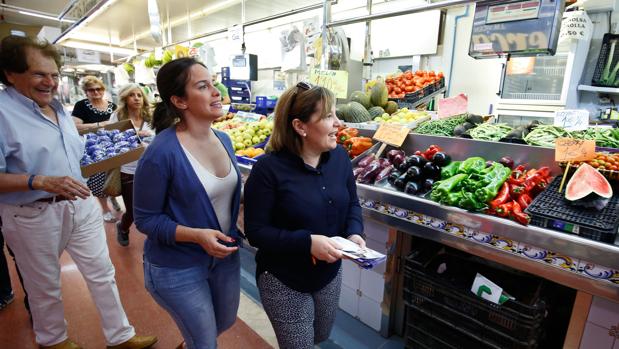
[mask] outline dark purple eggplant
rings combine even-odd
[[[411,166],[406,172],[406,176],[408,181],[415,181],[420,180],[422,175],[422,171],[419,167],[415,166]]]
[[[380,163],[381,169],[383,169],[391,165],[392,165],[391,161],[385,158],[382,158],[378,159],[379,163]]]
[[[514,160],[507,156],[500,158],[499,163],[500,163],[505,166],[511,169],[515,168],[514,167]]]
[[[408,156],[407,158],[406,156],[404,160],[398,168],[399,171],[403,173],[409,168],[413,165],[411,161],[411,156]]]
[[[441,171],[440,167],[431,162],[427,162],[423,167],[422,169],[422,173],[425,178],[429,178],[436,179],[440,178]]]
[[[393,159],[398,155],[402,155],[404,158],[405,154],[404,151],[397,149],[392,149],[394,150],[390,150],[387,154],[387,159],[389,159],[392,163],[394,162]]]
[[[372,161],[376,160],[376,158],[374,154],[369,154],[358,162],[358,166],[366,168]]]
[[[410,157],[411,165],[412,166],[416,166],[421,168],[428,162],[423,156],[417,155],[413,155]]]
[[[422,189],[425,193],[433,189],[432,188],[435,182],[435,180],[431,178],[427,178],[423,181],[422,185]]]
[[[358,178],[359,174],[363,172],[365,168],[363,167],[355,167],[353,170],[353,177],[354,175],[355,179]]]
[[[419,192],[420,188],[420,186],[417,182],[411,181],[407,183],[406,183],[404,191],[405,191],[405,193],[412,195],[414,195]]]
[[[370,184],[374,182],[374,180],[381,170],[380,161],[376,160],[370,163],[367,167],[365,167],[363,172],[361,172],[357,178],[357,181],[364,184]]]
[[[387,180],[391,185],[395,185],[394,184],[397,178],[401,176],[401,173],[398,171],[394,169],[389,175]]]
[[[389,176],[391,172],[395,170],[394,166],[393,165],[389,165],[381,170],[375,179],[375,182],[378,182]]]
[[[407,182],[406,178],[406,174],[403,174],[395,180],[393,185],[400,191],[404,191]]]
[[[436,152],[438,153],[435,153],[432,159],[432,163],[441,167],[448,165],[451,161],[451,160],[450,156],[445,153],[441,152]]]
[[[399,167],[405,160],[405,155],[403,154],[396,154],[392,160],[392,164],[393,163],[395,167],[399,168]]]

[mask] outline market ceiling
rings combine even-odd
[[[98,3],[105,3],[100,9],[80,24],[66,36],[61,39],[60,43],[67,40],[94,43],[101,45],[110,45],[130,49],[134,49],[134,41],[137,48],[141,50],[151,50],[162,45],[154,40],[150,33],[150,24],[148,14],[148,0],[104,0]],[[241,0],[187,0],[183,1],[173,0],[158,0],[163,36],[168,34],[165,26],[169,20],[171,26],[169,42],[179,42],[200,34],[227,28],[242,22],[241,15]],[[245,21],[249,21],[284,12],[311,4],[306,0],[245,0],[246,17]]]

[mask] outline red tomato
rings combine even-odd
[[[407,87],[406,85],[405,90],[407,93],[412,92],[413,92],[414,87],[411,85],[408,86]]]

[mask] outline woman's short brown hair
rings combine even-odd
[[[93,86],[93,85],[98,86],[105,90],[105,86],[102,80],[96,77],[96,76],[89,75],[82,78],[81,86],[83,91],[87,93],[87,89]]]
[[[27,53],[26,48],[38,50],[46,57],[52,58],[55,62],[59,70],[62,65],[61,57],[55,47],[47,41],[43,41],[29,37],[25,37],[10,35],[1,40],[0,47],[0,81],[7,86],[12,85],[6,77],[5,72],[18,73],[18,74],[26,72],[29,69],[27,61]]]
[[[320,111],[320,117],[325,118],[330,114],[335,102],[335,95],[329,90],[320,86],[312,86],[302,82],[284,92],[279,98],[274,113],[274,128],[267,147],[269,151],[280,151],[285,149],[298,155],[301,151],[302,141],[301,136],[293,129],[292,122],[294,119],[298,119],[302,122],[307,123],[315,112]]]

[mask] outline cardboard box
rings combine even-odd
[[[82,176],[86,178],[100,172],[105,172],[112,169],[120,167],[122,165],[138,160],[146,148],[142,144],[139,147],[107,159],[88,165],[81,167]],[[122,131],[133,128],[133,126],[130,120],[126,120],[110,124],[103,127],[97,127],[79,131],[80,136],[89,133],[96,133],[97,130],[102,128],[108,130],[112,130],[116,129]]]

